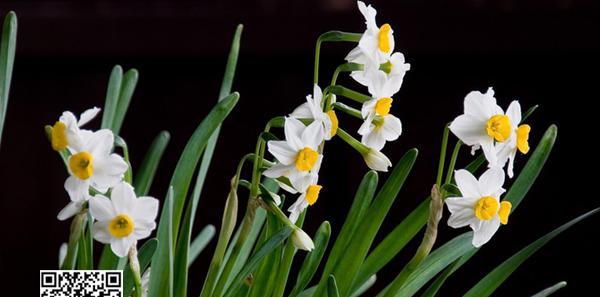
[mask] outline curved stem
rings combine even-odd
[[[455,166],[457,159],[458,154],[462,145],[462,141],[458,140],[455,146],[450,160],[448,169],[446,174],[445,181],[444,183],[447,184],[451,182],[452,180],[453,175]]]
[[[440,189],[443,176],[443,173],[445,162],[447,146],[449,133],[449,125],[445,125],[443,133],[442,141],[439,160],[438,168],[438,172],[436,182],[436,184]]]

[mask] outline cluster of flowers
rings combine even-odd
[[[53,149],[67,154],[66,164],[69,174],[64,186],[71,200],[69,204],[61,210],[58,216],[58,220],[65,220],[73,216],[80,214],[86,215],[88,208],[92,218],[96,220],[93,226],[93,237],[100,242],[111,245],[113,253],[120,257],[126,256],[132,246],[136,245],[138,240],[148,237],[156,226],[155,220],[158,212],[158,200],[151,197],[137,197],[132,186],[127,182],[123,180],[129,165],[120,155],[113,153],[115,137],[110,129],[102,129],[95,131],[80,128],[95,117],[99,112],[100,108],[92,108],[82,113],[78,121],[73,113],[66,111],[52,127],[51,142]]]
[[[518,151],[525,155],[529,150],[528,138],[531,127],[526,124],[521,124],[522,118],[521,107],[518,101],[513,101],[505,112],[496,102],[493,89],[489,88],[485,94],[477,91],[470,92],[464,99],[464,114],[460,115],[450,124],[449,129],[464,143],[472,147],[471,154],[481,148],[488,163],[489,169],[480,176],[478,180],[468,171],[463,169],[455,172],[456,183],[463,197],[449,197],[445,201],[451,214],[447,224],[454,228],[469,226],[474,230],[473,245],[478,247],[489,241],[502,224],[507,224],[512,204],[508,201],[500,201],[500,197],[505,191],[503,187],[505,179],[504,167],[507,166],[506,172],[509,177],[513,177],[513,164]]]
[[[392,165],[388,158],[380,152],[386,142],[397,140],[402,132],[401,121],[390,112],[394,95],[400,90],[405,73],[411,68],[406,62],[402,53],[394,51],[393,31],[388,23],[378,27],[375,19],[377,10],[358,1],[359,10],[365,18],[367,27],[358,44],[345,58],[349,62],[363,65],[362,70],[353,71],[350,76],[359,83],[367,87],[372,99],[363,102],[360,112],[363,122],[358,131],[361,136],[362,153],[368,166],[374,170],[385,171]],[[317,201],[322,186],[318,184],[318,174],[323,157],[324,142],[332,139],[338,132],[338,119],[332,105],[337,100],[334,94],[324,94],[319,86],[315,84],[312,96],[308,95],[305,102],[294,110],[285,120],[284,129],[285,141],[274,140],[268,141],[268,151],[279,161],[264,172],[265,176],[278,180],[283,189],[293,194],[301,193],[296,202],[289,207],[290,220],[295,222],[302,211]]]

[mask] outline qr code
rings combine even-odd
[[[40,297],[123,297],[122,284],[122,270],[40,270]]]

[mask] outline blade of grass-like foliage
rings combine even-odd
[[[202,191],[204,183],[220,131],[221,121],[219,121],[215,127],[205,145],[201,163],[192,194],[192,196],[188,203],[185,216],[181,225],[181,234],[178,238],[175,262],[175,270],[176,277],[175,281],[176,295],[184,296],[188,294],[185,291],[187,287],[188,257],[189,257],[188,250],[191,239],[192,228],[200,195]],[[242,25],[238,25],[232,41],[231,47],[227,62],[224,76],[219,94],[218,102],[229,99],[228,93],[230,93],[236,68],[240,44],[240,40],[243,27]]]
[[[409,277],[405,284],[394,296],[411,296],[414,294],[424,285],[447,266],[466,253],[475,249],[471,243],[473,234],[472,232],[466,232],[449,241],[431,253]],[[387,289],[386,288],[376,296],[383,296]]]
[[[328,297],[340,297],[339,291],[337,286],[335,278],[333,275],[329,275],[328,279],[327,288],[328,293]]]
[[[116,110],[118,105],[119,95],[120,94],[123,77],[123,71],[121,66],[117,65],[113,67],[109,80],[106,96],[101,125],[101,128],[111,129],[113,121],[115,117]]]
[[[136,175],[134,181],[134,187],[135,191],[138,196],[144,196],[148,194],[154,178],[157,169],[163,154],[170,140],[170,134],[166,131],[161,131],[154,139],[143,160],[141,165],[137,171],[136,169]]]
[[[214,237],[216,230],[214,226],[209,224],[210,225],[205,226],[192,242],[190,246],[189,256],[188,263],[188,268],[192,264],[199,255],[209,243],[212,238]]]
[[[279,245],[261,261],[258,268],[255,273],[248,297],[256,297],[271,296],[272,290],[274,286],[274,280],[278,273],[277,267],[278,268],[281,258],[283,249],[283,245]],[[283,226],[283,225],[272,212],[267,212],[267,226],[265,236],[266,239],[270,238],[280,230]]]
[[[345,256],[347,252],[347,246],[354,236],[356,230],[367,211],[373,199],[378,183],[378,177],[377,172],[370,170],[363,178],[355,195],[352,205],[344,223],[330,252],[323,272],[321,281],[323,281],[325,276],[329,275],[339,259]]]
[[[384,219],[396,198],[403,184],[411,170],[417,156],[417,149],[410,149],[396,165],[385,183],[382,187],[356,230],[352,239],[349,243],[346,250],[352,251],[353,256],[341,258],[333,269],[333,274],[336,278],[339,291],[342,296],[347,296],[351,291],[353,282],[357,273],[365,258]],[[316,292],[315,297],[324,295],[327,282],[322,279]]]
[[[538,239],[521,250],[505,261],[489,273],[464,295],[466,297],[483,297],[490,296],[515,270],[526,260],[551,240],[558,235],[572,226],[598,212],[600,208],[596,208],[564,224]]]
[[[241,287],[244,280],[247,276],[255,270],[260,263],[263,258],[267,255],[274,251],[291,233],[293,231],[291,227],[286,226],[274,235],[261,245],[244,266],[236,275],[233,279],[229,287],[224,295],[226,297],[233,297],[235,292]]]
[[[293,240],[288,240],[285,244],[281,262],[278,270],[276,279],[274,281],[275,287],[273,291],[272,297],[283,297],[287,284],[289,277],[289,275],[294,257],[297,251],[297,249],[294,244]],[[307,211],[301,212],[301,214],[295,224],[297,227],[302,228]],[[318,230],[314,240],[315,244],[315,249],[313,252],[318,249],[316,241],[319,236],[319,232],[324,228],[324,224],[327,224],[330,234],[330,227],[328,222],[323,222]],[[282,201],[280,205],[284,205],[284,201]]]
[[[310,297],[315,296],[316,290],[317,290],[317,286],[313,286],[301,292],[298,296],[299,297]]]
[[[363,294],[375,284],[377,278],[376,275],[373,275],[355,291],[349,296],[353,297],[357,297],[362,295]]]
[[[551,125],[546,131],[536,148],[511,187],[505,196],[505,200],[510,201],[512,204],[511,214],[515,210],[536,180],[551,152],[557,136],[557,126]],[[464,255],[454,264],[450,267],[446,268],[444,272],[439,276],[422,296],[434,296],[441,287],[447,278],[471,258],[478,250],[475,250]]]
[[[320,226],[314,238],[315,249],[306,255],[305,259],[298,273],[298,276],[295,284],[289,296],[294,297],[304,290],[316,272],[319,266],[328,244],[331,233],[331,227],[329,222],[325,221]]]
[[[119,135],[121,128],[129,106],[137,84],[139,77],[139,72],[135,69],[130,69],[124,74],[120,88],[118,99],[113,118],[112,123],[111,129],[115,135]]]
[[[138,257],[140,268],[140,272],[142,275],[149,265],[152,259],[157,248],[158,242],[157,238],[152,238],[145,242],[140,248],[138,253]],[[124,270],[123,275],[123,296],[130,296],[132,291],[134,287],[134,281],[133,274],[130,268]]]
[[[4,122],[5,122],[11,81],[16,47],[17,25],[17,19],[16,14],[11,10],[5,17],[2,29],[2,36],[0,42],[0,144],[2,135]]]
[[[93,244],[92,231],[93,219],[90,214],[88,214],[87,221],[84,231],[79,239],[78,250],[77,268],[80,270],[93,270]]]
[[[236,224],[238,208],[238,201],[236,189],[232,187],[228,196],[223,214],[222,223],[217,243],[209,268],[200,296],[205,297],[211,296],[221,267],[226,249]]]
[[[565,287],[567,284],[567,282],[566,281],[562,281],[558,283],[539,292],[532,296],[533,297],[546,297]]]
[[[161,214],[157,234],[158,243],[156,251],[152,257],[151,266],[154,273],[150,273],[150,278],[148,292],[148,297],[173,297],[173,235],[172,230],[173,218],[172,213],[173,209],[174,189],[170,186]]]

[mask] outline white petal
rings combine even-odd
[[[89,194],[89,182],[81,180],[73,176],[69,176],[65,182],[64,187],[70,197],[71,201],[78,202],[84,202],[90,199],[91,197]]]
[[[487,139],[481,141],[480,144],[487,161],[488,161],[490,167],[496,167],[497,165],[497,157],[496,148],[495,148],[493,139],[488,137]]]
[[[284,128],[285,138],[292,150],[297,151],[301,150],[304,147],[301,140],[301,136],[306,127],[302,122],[295,118],[287,117],[285,120]]]
[[[111,153],[114,143],[114,136],[111,130],[106,129],[102,129],[95,132],[87,139],[85,145],[84,143],[85,150],[89,151],[95,158],[108,155]]]
[[[316,84],[314,84],[313,89],[313,96],[315,104],[315,105],[320,107],[321,103],[322,103],[323,95],[321,88]]]
[[[109,232],[108,227],[109,221],[98,221],[93,224],[93,228],[92,230],[94,239],[102,243],[108,244],[111,242],[112,238],[111,234]]]
[[[361,143],[365,144],[367,146],[379,151],[385,146],[385,139],[381,133],[381,129],[375,129],[368,133],[366,134],[361,137]]]
[[[135,222],[135,226],[132,235],[132,237],[138,240],[141,239],[147,238],[152,232],[155,228],[157,224],[153,221],[147,221],[141,220],[143,221],[137,221]]]
[[[110,199],[102,195],[96,195],[89,200],[89,207],[90,213],[93,217],[99,221],[108,221],[112,220],[115,216],[119,214],[115,209],[113,204]]]
[[[461,209],[461,210],[451,213],[451,214],[447,222],[448,226],[452,227],[453,228],[460,228],[466,226],[468,226],[474,218],[473,211],[472,209]]]
[[[122,157],[116,154],[112,154],[100,159],[94,160],[94,171],[90,179],[93,187],[97,189],[101,192],[105,192],[108,188],[112,187],[121,181],[124,175],[128,168],[128,164],[124,160]]]
[[[93,107],[93,108],[87,110],[82,113],[79,120],[78,125],[80,127],[84,125],[90,121],[94,118],[95,118],[98,113],[99,113],[101,109],[97,107]]]
[[[384,118],[384,123],[382,127],[381,128],[381,133],[383,138],[388,141],[393,141],[397,139],[401,135],[402,131],[402,125],[400,119],[392,115],[386,115]]]
[[[504,172],[499,168],[490,168],[481,175],[478,183],[481,196],[488,196],[497,191],[501,188],[504,183],[505,179]]]
[[[359,10],[364,17],[368,29],[375,29],[377,28],[376,21],[376,16],[377,12],[371,5],[367,6],[361,1],[357,1],[358,6]]]
[[[292,117],[302,119],[312,119],[313,117],[311,110],[311,109],[308,102],[305,102],[296,108],[290,115]]]
[[[296,157],[298,152],[291,147],[287,141],[272,141],[267,142],[268,150],[279,162],[285,165],[289,165],[295,162]]]
[[[136,205],[136,196],[134,190],[132,186],[125,182],[122,182],[115,185],[111,193],[111,199],[114,206],[115,211],[118,213],[133,214],[134,209]]]
[[[295,202],[295,203],[291,205],[287,210],[291,213],[290,214],[289,218],[292,223],[296,222],[300,214],[308,207],[308,203],[306,201],[305,197],[305,193],[301,194]]]
[[[113,238],[111,241],[111,249],[115,255],[119,257],[123,257],[127,256],[129,250],[132,245],[133,243],[134,245],[135,239],[131,236],[126,236],[128,237],[118,238]]]
[[[288,176],[291,171],[294,170],[295,166],[294,164],[286,165],[279,163],[277,163],[272,166],[263,172],[263,175],[270,178],[277,178],[283,176]]]
[[[478,200],[480,198],[478,197],[449,197],[444,200],[448,208],[451,213],[459,212],[465,210],[470,210],[472,214],[473,212],[474,206]]]
[[[61,210],[57,216],[57,219],[61,221],[67,220],[69,218],[75,215],[81,211],[83,203],[70,201],[62,210]]]
[[[489,138],[485,129],[485,123],[470,115],[463,114],[459,116],[450,124],[449,128],[461,141],[470,146],[478,144],[482,139]]]
[[[294,194],[298,193],[298,191],[292,187],[276,179],[275,181],[276,181],[280,188],[292,194]]]
[[[154,222],[158,214],[159,205],[159,201],[152,197],[140,197],[135,200],[135,207],[132,212],[133,218],[136,223],[140,220]]]
[[[485,221],[481,221],[478,225],[478,229],[473,228],[474,230],[474,234],[473,238],[472,243],[475,247],[479,247],[488,242],[500,227],[500,221],[497,215],[496,217],[490,220]]]
[[[313,150],[317,150],[319,145],[323,142],[324,138],[323,130],[321,122],[314,121],[303,131],[301,140],[302,140],[303,145],[312,148]]]
[[[465,98],[464,105],[464,113],[473,117],[481,121],[487,121],[491,117],[496,114],[497,108],[496,100],[493,96],[493,90],[488,90],[488,93],[484,94],[478,91],[473,91],[468,94]]]
[[[512,101],[508,108],[506,112],[506,114],[509,118],[510,122],[514,131],[516,129],[521,121],[522,120],[521,107],[518,101],[514,100],[515,101]]]
[[[455,179],[458,187],[464,197],[481,197],[481,193],[479,191],[479,183],[477,179],[467,170],[462,169],[455,171]]]

